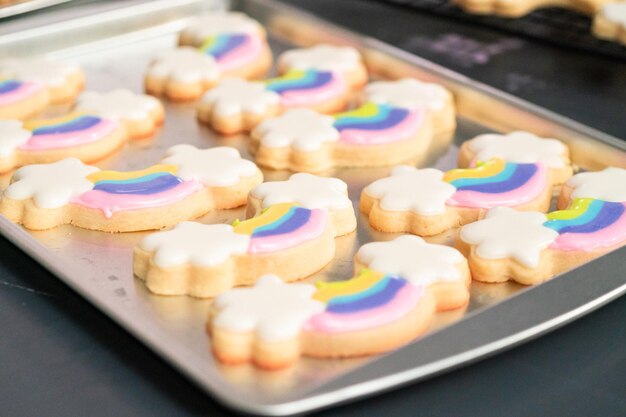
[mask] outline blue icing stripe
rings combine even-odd
[[[382,114],[383,118],[379,118],[378,115],[374,118],[370,119],[347,118],[355,120],[352,122],[343,122],[343,120],[338,120],[333,126],[340,131],[348,129],[369,130],[384,130],[396,126],[406,119],[409,114],[408,110],[396,108],[390,108],[387,112]]]
[[[601,211],[603,207],[603,201],[599,200],[593,200],[589,205],[584,213],[574,218],[565,220],[560,220],[558,219],[546,221],[543,225],[554,230],[558,232],[562,229],[568,227],[584,225],[594,220]]]
[[[297,79],[276,79],[266,84],[266,88],[279,94],[291,90],[304,90],[317,88],[329,82],[332,78],[332,73],[328,72],[320,72],[312,70],[308,70],[304,72],[304,76]]]
[[[110,181],[109,180],[96,182],[93,190],[98,190],[112,194],[137,194],[144,195],[153,194],[169,190],[182,183],[182,179],[169,173],[156,173],[130,180]]]
[[[15,80],[3,80],[5,81],[0,81],[0,94],[5,94],[13,91],[21,87],[22,83],[22,82]]]
[[[496,175],[490,177],[470,178],[460,178],[452,181],[451,184],[458,189],[465,187],[470,187],[470,186],[501,182],[509,180],[512,177],[516,170],[517,165],[512,163],[506,163],[503,170]]]
[[[298,229],[306,224],[309,220],[311,216],[311,211],[300,207],[292,207],[287,214],[280,219],[270,224],[258,228],[252,233],[252,237],[260,237],[271,236],[288,233]]]
[[[383,290],[388,284],[390,277],[386,276],[379,280],[370,287],[363,291],[357,292],[357,293],[339,296],[329,299],[328,305],[333,305],[346,304],[355,302],[364,298],[370,297],[375,294]]]
[[[457,187],[457,191],[474,191],[484,193],[495,193],[493,194],[508,192],[519,188],[526,184],[536,173],[538,169],[535,164],[516,164],[516,171],[507,179],[500,182],[495,182],[481,183],[467,186]]]
[[[586,213],[573,220],[572,224],[564,224],[568,221],[560,220],[552,220],[544,223],[545,226],[556,230],[559,234],[574,233],[593,233],[608,227],[620,219],[625,210],[623,203],[618,203],[595,200],[590,205]],[[587,216],[587,213],[591,212],[596,202],[600,208],[593,216]],[[562,222],[557,229],[549,223],[553,222]],[[578,221],[581,217],[587,220],[584,224]]]
[[[95,116],[79,116],[79,117],[69,122],[53,125],[40,127],[33,130],[33,135],[53,134],[57,134],[85,130],[90,128],[100,123],[101,119]]]
[[[377,292],[373,293],[367,297],[358,299],[348,303],[334,304],[328,304],[326,311],[334,313],[352,313],[360,311],[372,309],[386,305],[395,298],[396,294],[406,285],[406,280],[399,278],[390,278],[384,288]]]

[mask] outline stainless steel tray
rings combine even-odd
[[[511,284],[472,284],[472,299],[466,310],[439,314],[427,337],[385,356],[346,360],[323,360],[303,359],[293,369],[277,372],[262,372],[251,366],[227,367],[216,362],[210,352],[210,340],[204,328],[210,301],[183,297],[163,297],[150,294],[141,282],[133,278],[131,268],[132,246],[147,233],[107,234],[67,226],[43,232],[29,232],[0,216],[0,232],[217,399],[236,409],[260,414],[281,415],[306,411],[368,395],[439,373],[520,343],[572,320],[626,292],[626,278],[621,270],[626,249],[622,249],[533,289]],[[433,149],[422,164],[444,169],[454,168],[459,144],[479,133],[523,129],[562,139],[570,144],[574,162],[584,169],[599,169],[606,165],[626,166],[626,148],[623,142],[474,82],[424,60],[367,37],[359,36],[270,0],[244,0],[232,6],[251,14],[267,27],[275,54],[295,45],[325,41],[353,45],[363,50],[368,64],[379,77],[412,76],[444,84],[455,93],[459,115],[459,128],[449,146]],[[88,88],[102,91],[121,86],[141,92],[143,74],[149,60],[156,52],[176,45],[176,32],[185,26],[192,15],[226,5],[220,1],[183,0],[175,2],[163,0],[149,2],[135,1],[113,10],[56,24],[21,31],[0,37],[0,53],[14,56],[41,53],[80,63],[86,70]],[[166,104],[166,124],[154,138],[135,141],[120,152],[97,164],[104,169],[138,169],[158,161],[168,147],[176,143],[190,143],[200,147],[227,145],[237,147],[247,157],[247,137],[221,138],[196,122],[193,104]],[[361,215],[357,233],[337,239],[337,255],[330,265],[308,281],[345,279],[350,276],[352,255],[366,241],[393,239],[394,235],[374,232]],[[332,174],[349,182],[351,199],[356,203],[363,186],[389,173],[387,168],[339,170]],[[227,223],[245,215],[243,209],[209,213],[199,221]],[[285,179],[290,173],[265,171],[267,180]],[[430,240],[449,243],[451,232]],[[0,189],[5,187],[11,175],[0,176]],[[50,114],[63,113],[67,108],[51,108]]]
[[[10,3],[0,7],[0,18],[14,16],[25,13],[60,4],[68,2],[72,0],[17,0],[17,1]]]

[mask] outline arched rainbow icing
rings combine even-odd
[[[248,252],[253,254],[260,253],[273,252],[291,247],[316,238],[322,235],[326,227],[327,209],[308,209],[296,206],[290,203],[283,203],[271,206],[263,212],[260,216],[240,222],[235,222],[234,227],[235,232],[250,235],[251,239]]]
[[[261,53],[264,45],[259,37],[253,34],[239,33],[225,33],[214,36],[205,39],[199,49],[205,54],[214,57],[221,71],[231,71],[236,70],[255,61]]]
[[[574,199],[567,209],[553,212],[547,215],[548,221],[543,225],[560,233],[550,247],[557,250],[568,251],[578,250],[585,251],[591,251],[616,245],[626,241],[626,208],[625,203],[604,201],[587,198]]]
[[[43,83],[35,82],[31,82],[9,79],[0,79],[0,105],[8,105],[20,101],[40,92],[44,87]]]
[[[328,71],[320,71],[312,69],[306,70],[292,70],[280,77],[266,80],[266,88],[271,91],[275,92],[281,96],[281,103],[286,107],[293,107],[308,106],[312,105],[339,97],[346,93],[346,85],[341,75],[337,73]]]
[[[362,330],[384,325],[404,317],[413,310],[424,294],[424,288],[420,286],[414,286],[403,278],[365,269],[356,277],[346,281],[325,283],[319,283],[314,299],[321,301],[327,304],[325,311],[312,317],[304,326],[305,331],[328,333],[338,333]]]
[[[93,189],[75,198],[70,202],[91,208],[102,210],[106,217],[111,217],[117,211],[158,207],[174,203],[203,188],[202,184],[196,180],[186,181],[175,175],[178,169],[175,165],[163,165],[154,166],[140,171],[125,172],[109,171],[102,171],[89,175],[87,178],[94,183]]]
[[[499,206],[516,206],[530,201],[537,197],[548,186],[547,171],[542,164],[522,164],[507,162],[501,159],[495,159],[478,163],[475,168],[463,169],[455,169],[447,172],[443,179],[458,189],[447,203],[456,206],[479,208],[491,208]]]
[[[35,151],[77,146],[97,141],[105,137],[119,127],[118,122],[97,116],[80,113],[72,113],[63,117],[39,120],[35,120],[24,123],[24,128],[32,131],[32,137],[19,149]]]
[[[369,145],[384,144],[410,138],[417,132],[422,125],[425,117],[424,110],[409,110],[393,107],[388,105],[369,102],[354,110],[342,113],[336,114],[334,126],[340,133],[340,142],[355,145]]]

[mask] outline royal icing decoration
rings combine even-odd
[[[14,173],[11,185],[5,190],[4,195],[14,200],[24,200],[32,198],[38,207],[46,209],[53,209],[61,207],[69,203],[71,199],[92,189],[94,184],[87,179],[88,175],[97,172],[98,168],[86,165],[74,158],[69,158],[51,164],[33,165],[20,168]]]
[[[376,181],[365,188],[365,192],[371,197],[379,200],[380,207],[384,210],[393,211],[411,211],[423,215],[435,215],[444,213],[446,209],[446,204],[456,191],[455,187],[443,180],[444,173],[435,169],[418,169],[407,166],[400,166],[393,169],[390,177],[384,178]]]
[[[547,219],[546,214],[535,212],[520,212],[507,207],[498,207],[490,210],[484,219],[465,226],[461,229],[460,238],[465,242],[472,245],[476,245],[476,253],[479,257],[487,259],[494,259],[511,258],[528,267],[533,268],[539,265],[541,252],[552,244],[558,236],[557,232],[545,226]]]
[[[202,99],[203,103],[210,104],[214,113],[220,116],[226,117],[236,115],[243,113],[249,113],[261,115],[267,111],[269,107],[279,105],[280,101],[280,97],[277,93],[267,90],[262,82],[253,82],[240,79],[225,79],[205,94]]]
[[[106,217],[110,219],[116,211],[134,210],[161,206],[174,203],[181,200],[202,189],[203,185],[199,182],[194,180],[186,181],[176,175],[178,167],[174,165],[156,165],[140,171],[125,172],[109,171],[101,171],[89,176],[88,179],[93,182],[93,189],[72,199],[72,203],[95,209],[101,210]]]
[[[319,313],[310,318],[304,326],[304,331],[321,333],[334,334],[370,329],[388,324],[400,319],[410,313],[420,301],[424,295],[424,286],[415,286],[400,276],[388,275],[375,271],[364,270],[355,278],[345,281],[326,283],[320,283],[318,289],[313,298],[325,303],[326,307],[323,313]]]
[[[417,109],[442,110],[445,106],[448,100],[448,93],[445,88],[437,84],[426,83],[413,79],[408,78],[396,81],[382,81],[371,83],[365,87],[366,100],[380,104],[385,104],[405,109],[413,110]]]
[[[250,237],[243,234],[234,233],[232,226],[226,225],[205,225],[193,222],[182,222],[170,231],[155,233],[148,236],[139,244],[143,250],[154,252],[153,261],[159,266],[164,268],[182,265],[189,263],[196,266],[205,267],[211,267],[227,261],[231,256],[245,254],[248,248]]]
[[[203,15],[197,18],[185,29],[183,33],[191,38],[194,43],[199,44],[209,38],[229,33],[238,34],[255,34],[261,31],[259,23],[242,13],[236,12],[222,12]]]
[[[389,274],[402,276],[415,285],[422,285],[426,286],[437,282],[454,281],[459,281],[462,277],[457,265],[465,259],[455,248],[427,243],[422,238],[411,235],[403,235],[391,241],[369,243],[361,247],[357,253],[357,259],[367,268]]]
[[[11,59],[0,62],[0,74],[4,76],[24,81],[44,83],[49,86],[56,87],[64,85],[67,81],[69,77],[80,72],[80,69],[74,65],[43,59]]]
[[[23,128],[23,124],[21,121],[13,120],[0,120],[0,157],[3,158],[9,157],[15,150],[26,143],[32,137],[32,132]]]
[[[555,231],[559,234],[550,247],[557,250],[566,251],[584,251],[588,252],[618,245],[626,240],[626,208],[625,203],[596,200],[589,198],[574,199],[567,209],[553,212],[548,214],[545,226]]]
[[[76,110],[86,112],[109,119],[118,121],[123,119],[134,120],[140,120],[148,118],[151,112],[160,106],[158,99],[148,95],[134,93],[129,90],[123,89],[117,89],[106,93],[102,93],[90,91],[82,93],[78,98],[76,106]]]
[[[330,143],[338,141],[340,136],[339,133],[333,126],[335,119],[331,116],[323,115],[308,109],[296,109],[288,111],[279,117],[267,120],[261,123],[255,130],[255,134],[258,134],[262,145],[269,148],[291,147],[297,150],[305,152],[310,152],[318,150],[326,143]]]
[[[279,65],[289,69],[305,70],[310,69],[329,71],[348,72],[357,69],[361,63],[361,58],[359,53],[356,49],[349,47],[344,47],[322,44],[310,48],[289,50],[280,56]]]
[[[307,70],[291,70],[282,76],[264,81],[267,89],[280,95],[281,99],[281,104],[285,107],[310,107],[330,100],[342,98],[347,93],[347,86],[342,76],[339,73],[309,69]]]
[[[541,163],[550,168],[560,168],[566,165],[564,159],[566,148],[563,143],[555,139],[551,139],[541,138],[533,134],[519,131],[505,135],[493,134],[487,134],[478,136],[468,142],[469,149],[475,153],[474,161],[486,161],[495,158],[500,158],[510,162],[521,163]]]
[[[202,150],[190,145],[175,145],[168,150],[162,163],[175,165],[179,168],[176,174],[185,180],[196,180],[208,187],[224,187],[238,184],[242,178],[254,176],[258,173],[258,169],[253,162],[243,159],[236,149],[228,147],[218,147]]]
[[[422,110],[408,110],[389,106],[384,104],[366,103],[358,109],[334,115],[335,119],[334,128],[340,132],[340,142],[352,145],[379,145],[408,139],[415,136],[422,126],[426,116]]]
[[[311,210],[286,203],[271,206],[257,217],[240,222],[235,223],[235,232],[250,235],[251,237],[249,253],[253,254],[275,252],[293,247],[321,236],[325,231],[327,224],[327,212],[324,208]]]
[[[622,2],[616,2],[603,5],[601,13],[605,17],[609,20],[615,23],[626,25],[626,3]]]
[[[325,304],[312,298],[315,287],[308,284],[285,284],[281,279],[274,275],[267,275],[260,278],[253,288],[235,288],[219,296],[215,301],[214,307],[218,310],[213,322],[214,326],[233,332],[254,332],[259,339],[266,341],[273,341],[291,339],[299,334],[303,326],[312,316],[323,311]]]
[[[9,105],[23,100],[33,96],[42,92],[45,87],[43,83],[30,81],[22,81],[14,79],[4,79],[0,76],[0,106]]]
[[[609,167],[602,171],[596,172],[588,172],[576,174],[567,181],[567,186],[572,188],[571,198],[590,198],[612,202],[626,202],[626,170],[621,168]]]
[[[266,182],[256,187],[251,191],[251,195],[255,198],[262,200],[262,207],[266,208],[279,203],[293,203],[309,209],[316,209],[323,208],[331,210],[341,210],[352,206],[351,202],[348,196],[348,188],[346,183],[338,179],[322,177],[306,173],[298,173],[293,175],[286,181]]]
[[[211,56],[216,62],[220,70],[225,72],[238,70],[240,68],[254,63],[263,53],[265,46],[265,42],[256,34],[234,33],[222,33],[205,39],[199,49],[204,55]]]
[[[220,70],[215,60],[210,56],[204,55],[194,48],[190,47],[181,47],[161,53],[157,56],[148,69],[148,77],[159,79],[171,79],[178,82],[185,83],[208,82],[214,81],[218,79],[220,75]]]

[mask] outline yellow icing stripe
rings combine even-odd
[[[548,220],[568,220],[576,218],[584,214],[588,210],[589,206],[594,200],[590,198],[577,198],[579,199],[574,199],[566,209],[552,212],[547,215]]]
[[[335,282],[317,282],[318,289],[314,295],[313,298],[319,301],[326,302],[335,297],[343,295],[359,293],[366,290],[376,284],[380,279],[384,277],[384,274],[367,269],[363,269],[356,277],[345,281]]]
[[[114,181],[134,179],[156,173],[167,172],[175,175],[179,166],[168,164],[159,164],[150,167],[143,170],[123,172],[121,171],[100,171],[90,175],[86,178],[92,182],[105,181]]]
[[[443,180],[447,182],[451,182],[457,179],[464,178],[484,178],[494,176],[500,173],[504,169],[506,164],[503,159],[495,159],[485,162],[478,162],[476,168],[462,169],[457,169],[451,170],[445,173]]]
[[[258,216],[248,220],[233,222],[234,231],[237,233],[251,235],[256,228],[275,222],[288,213],[288,212],[293,205],[292,203],[282,203],[273,205],[264,211]]]
[[[73,112],[61,117],[53,118],[39,119],[27,121],[23,124],[23,127],[28,130],[33,130],[42,127],[52,125],[63,124],[72,121],[85,114],[81,112]]]

